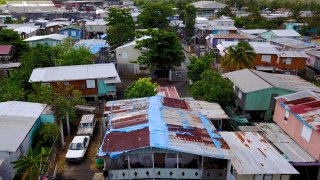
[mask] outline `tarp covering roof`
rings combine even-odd
[[[84,39],[86,40],[81,40],[75,44],[74,48],[83,47],[88,48],[90,50],[91,54],[95,54],[97,53],[103,48],[109,47],[109,46],[106,42],[106,40],[98,39]]]
[[[16,152],[16,151],[24,140],[32,128],[36,121],[47,106],[46,104],[33,103],[27,102],[13,101],[4,102],[0,103],[0,151],[12,152]]]
[[[121,81],[114,64],[113,63],[110,63],[106,64],[92,64],[84,65],[64,66],[50,67],[42,68],[38,68],[34,69],[29,80],[29,82],[52,82],[63,81],[82,80],[97,79],[114,80],[113,83],[120,83]]]
[[[210,157],[230,159],[232,157],[229,148],[215,129],[211,122],[205,118],[202,114],[191,110],[187,103],[183,100],[169,98],[157,96],[147,98],[131,99],[108,102],[106,106],[106,112],[110,117],[108,129],[105,135],[104,140],[99,150],[99,156],[109,155],[112,159],[123,153],[145,148],[156,148],[205,156]]]
[[[220,132],[221,135],[230,147],[235,156],[235,157],[231,162],[233,166],[236,170],[238,174],[299,174],[299,172],[284,158],[278,153],[274,147],[267,142],[259,133],[255,132]]]

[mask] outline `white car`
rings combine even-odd
[[[90,137],[88,136],[75,136],[71,143],[70,144],[69,148],[66,155],[66,161],[71,162],[81,162],[83,161],[89,145],[90,141]]]
[[[78,129],[77,135],[81,136],[85,135],[86,136],[90,136],[91,140],[93,138],[94,134],[94,132],[96,124],[96,119],[94,115],[95,114],[86,114],[82,116],[80,122]]]

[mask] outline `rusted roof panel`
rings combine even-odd
[[[275,150],[273,146],[268,143],[258,132],[220,132],[221,135],[230,147],[235,156],[232,160],[232,165],[236,170],[238,174],[300,174],[297,170],[293,168],[291,164]]]
[[[170,98],[179,99],[180,99],[180,97],[175,87],[173,86],[162,86],[157,88],[157,93],[158,91],[157,95]]]
[[[185,101],[183,100],[182,100],[171,98],[164,97],[163,100],[163,105],[169,107],[177,108],[182,109],[189,109],[189,108]]]

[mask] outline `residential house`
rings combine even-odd
[[[279,152],[270,144],[257,132],[220,132],[220,134],[229,146],[235,157],[231,162],[230,174],[230,179],[241,180],[257,179],[282,180],[289,180],[291,175],[299,174],[299,173]]]
[[[230,160],[233,156],[229,148],[211,122],[198,112],[192,110],[184,100],[170,98],[159,96],[153,96],[153,97],[112,101],[107,102],[105,109],[108,120],[107,132],[99,149],[98,156],[105,158],[104,169],[109,179],[215,179],[230,179]]]
[[[320,88],[309,82],[297,76],[292,75],[280,74],[276,74],[268,73],[250,69],[245,69],[236,71],[223,74],[224,77],[230,80],[233,84],[234,92],[236,96],[236,101],[237,107],[241,110],[242,114],[250,114],[252,121],[261,120],[270,120],[275,106],[275,101],[274,97],[280,96],[293,93],[299,91],[309,89],[316,90],[320,91]]]
[[[25,39],[24,41],[28,43],[30,47],[35,47],[39,44],[46,45],[52,47],[56,46],[63,43],[66,39],[68,37],[67,35],[55,34],[51,34],[49,35],[39,36],[35,36]]]
[[[256,54],[256,58],[254,61],[255,68],[258,70],[269,71],[273,71],[278,58],[278,54],[279,52],[274,46],[267,42],[249,42]],[[216,46],[218,50],[219,49],[221,57],[222,56],[224,56],[227,52],[228,47],[232,46],[236,46],[238,42],[226,41],[222,41]],[[219,67],[219,65],[220,64],[215,64],[215,66]],[[215,62],[219,63],[219,61]]]
[[[273,145],[286,160],[290,162],[293,166],[301,174],[297,175],[291,176],[291,179],[304,179],[305,177],[309,177],[309,179],[319,179],[320,175],[319,167],[319,163],[307,152],[280,128],[277,124],[273,123],[255,123],[255,125],[248,128],[250,129],[253,127],[258,129],[258,132],[262,134],[269,142],[269,143]]]
[[[19,34],[22,39],[24,39],[37,35],[38,29],[31,27],[25,26],[27,27],[21,27],[13,30],[15,31]]]
[[[215,15],[216,15],[216,13],[226,7],[228,5],[214,1],[199,1],[197,2],[191,3],[197,10],[196,15],[199,16],[210,18]]]
[[[64,66],[52,67],[40,68],[34,69],[28,82],[46,84],[54,86],[59,82],[60,82],[66,85],[73,85],[75,89],[79,90],[82,94],[83,97],[94,97],[94,98],[111,96],[116,97],[116,84],[121,83],[119,76],[113,63],[106,64],[92,64],[86,65]]]
[[[306,63],[309,57],[306,53],[297,51],[280,51],[278,54],[278,58],[275,67],[277,69],[279,69],[279,71],[290,72],[291,70],[291,73],[296,74],[300,70],[304,70],[306,65]]]
[[[73,39],[82,39],[83,37],[83,28],[79,26],[71,25],[70,26],[66,26],[60,29],[60,34],[67,35],[67,36],[72,38]]]
[[[48,105],[44,104],[26,102],[14,101],[9,101],[7,102],[1,102],[0,105],[0,129],[1,127],[0,136],[0,179],[13,179],[16,172],[11,162],[18,160],[22,155],[26,156],[33,142],[34,133],[45,123],[54,123],[55,119],[53,113]]]
[[[107,26],[107,24],[105,20],[103,19],[97,19],[93,21],[87,21],[85,25],[86,30],[87,34],[87,37],[90,38],[100,38],[98,37],[104,34],[106,34]]]
[[[261,37],[267,40],[270,40],[276,38],[287,38],[300,39],[301,37],[301,35],[299,33],[292,29],[288,30],[284,30],[280,29],[282,30],[271,30],[261,34]]]
[[[150,36],[144,36],[142,37],[137,39],[133,41],[116,48],[115,51],[117,61],[117,65],[118,71],[121,74],[131,75],[146,74],[150,74],[150,72],[148,68],[144,65],[140,65],[136,63],[138,58],[146,49],[139,49],[135,48],[137,40],[138,41],[140,41],[144,39],[151,38]]]
[[[305,150],[315,159],[318,161],[320,160],[320,154],[319,143],[320,135],[319,126],[320,128],[319,113],[320,108],[319,104],[320,100],[319,91],[306,90],[291,94],[277,97],[275,111],[273,120],[276,123],[297,143]]]
[[[247,37],[248,37],[250,41],[260,42],[264,42],[266,40],[262,38],[261,35],[261,34],[266,32],[269,30],[261,29],[243,29],[238,31],[240,35],[241,34],[247,35]]]
[[[94,63],[106,63],[107,61],[107,59],[106,59],[109,54],[108,48],[110,47],[109,44],[107,44],[106,40],[100,39],[84,39],[86,40],[81,40],[74,45],[75,48],[82,47],[88,48],[91,53],[91,54],[95,55]]]
[[[277,46],[279,50],[294,51],[298,51],[305,50],[316,47],[316,45],[311,43],[302,41],[300,40],[289,38],[273,38],[275,39],[271,39],[270,42],[271,44]]]
[[[13,45],[0,45],[0,61],[1,65],[3,63],[7,63],[15,61],[14,58],[15,53],[15,49]]]
[[[223,41],[224,42],[233,42],[238,43],[240,41],[248,41],[248,37],[246,35],[238,34],[210,34],[209,37],[205,37],[209,40],[206,41],[209,43],[209,47],[214,48]]]
[[[66,21],[62,22],[58,21],[53,21],[55,22],[50,22],[46,23],[45,29],[45,33],[48,34],[58,34],[60,33],[60,29],[63,27],[68,26],[72,23],[70,21]]]
[[[7,1],[6,4],[6,8],[11,12],[18,13],[37,12],[45,11],[46,12],[52,12],[57,10],[57,9],[52,1]]]
[[[300,32],[303,27],[305,24],[303,23],[299,23],[295,20],[291,19],[292,20],[288,20],[283,23],[283,24],[285,28],[285,29],[289,30],[293,30],[292,29],[298,32]]]
[[[317,79],[318,75],[320,71],[320,51],[316,49],[309,49],[311,50],[306,50],[305,52],[309,57],[306,64],[307,67],[306,68],[305,76],[310,79]]]

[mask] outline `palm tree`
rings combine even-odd
[[[239,69],[249,68],[253,68],[254,66],[254,61],[256,57],[256,54],[254,50],[248,42],[242,41],[235,46],[230,46],[227,51],[226,55],[222,58],[222,62],[221,64],[224,69],[228,71],[241,70]]]
[[[38,179],[39,174],[40,175],[42,167],[41,166],[45,165],[46,161],[46,157],[48,157],[48,154],[44,147],[38,149],[39,145],[38,147],[37,145],[35,149],[30,148],[30,149],[27,156],[21,156],[19,160],[11,162],[13,164],[15,169],[17,169],[18,173],[21,173],[22,177],[20,178],[24,180],[28,179],[32,180],[34,179]]]

